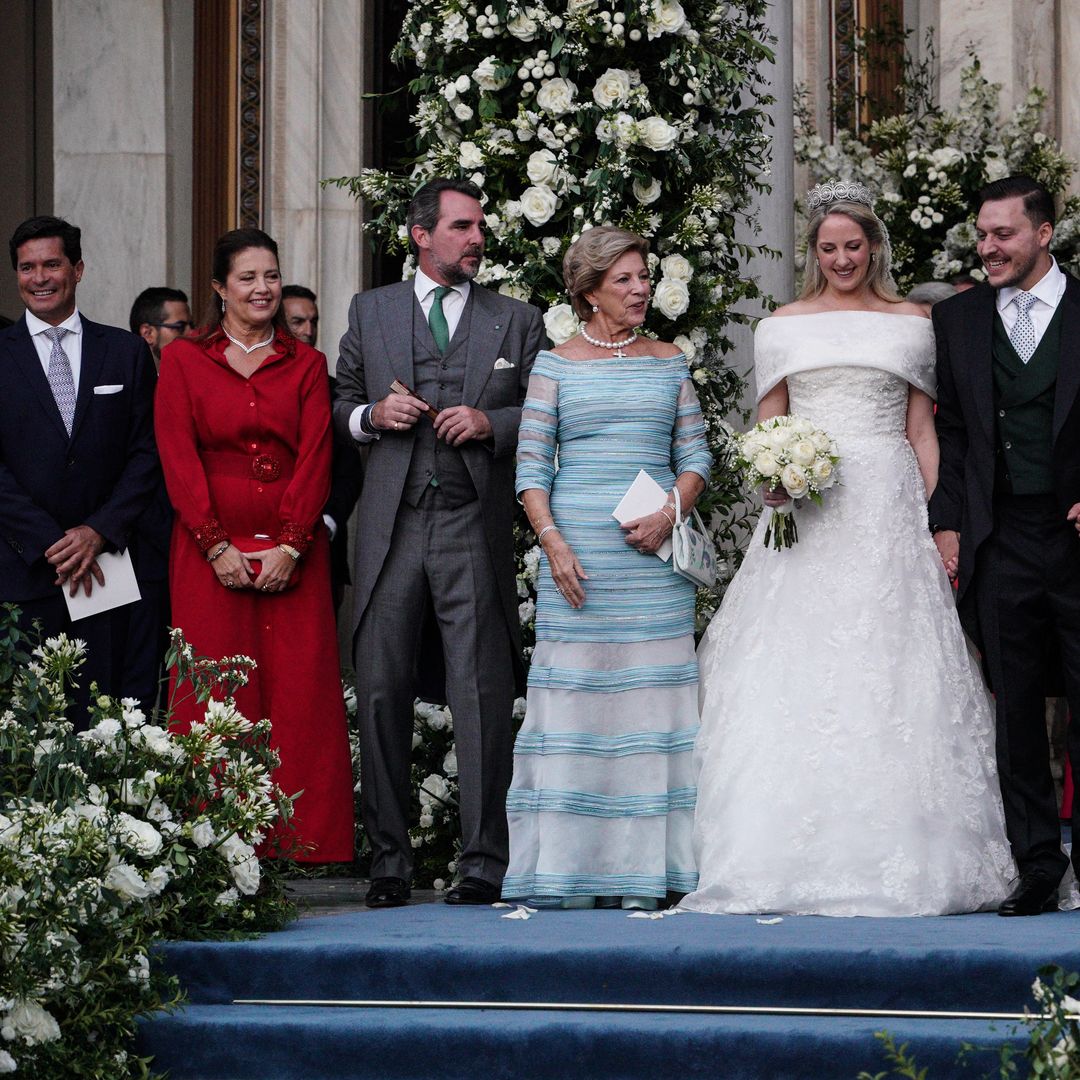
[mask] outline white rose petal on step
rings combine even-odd
[[[649,205],[657,200],[660,196],[662,192],[662,185],[658,179],[650,177],[647,184],[639,180],[635,180],[632,186],[632,190],[635,197],[641,205]]]
[[[520,201],[523,215],[533,226],[541,226],[550,220],[558,205],[558,200],[553,190],[545,185],[533,185],[523,192]]]
[[[607,109],[626,102],[631,90],[631,81],[629,73],[623,69],[613,68],[608,68],[600,77],[595,84],[592,91],[593,100],[602,108]]]
[[[544,324],[547,335],[553,344],[558,345],[579,333],[580,322],[570,305],[563,303],[550,308],[544,315]]]
[[[666,317],[673,320],[685,313],[689,307],[689,292],[686,282],[674,278],[664,277],[657,286],[654,294],[653,305]]]
[[[660,265],[661,276],[688,284],[692,278],[694,273],[691,263],[682,254],[673,254],[662,258]]]
[[[670,150],[678,142],[679,130],[659,116],[652,116],[641,121],[638,125],[642,142],[650,149],[660,152]]]
[[[561,78],[553,78],[544,82],[536,96],[537,105],[551,115],[556,116],[565,114],[573,109],[577,88],[571,81]]]

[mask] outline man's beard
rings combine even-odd
[[[1027,277],[1038,262],[1040,252],[1036,251],[1021,262],[1016,256],[1010,259],[1011,272],[1007,278],[997,284],[996,288],[1004,288],[1015,287]]]
[[[472,280],[478,272],[483,254],[482,250],[466,252],[462,257],[462,261],[448,264],[440,262],[436,262],[436,268],[449,284],[454,285],[461,284]],[[467,268],[463,265],[463,259],[471,257],[476,258],[476,264]]]

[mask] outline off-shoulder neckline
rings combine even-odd
[[[619,357],[609,356],[578,358],[569,358],[548,349],[544,349],[539,352],[568,364],[588,364],[617,361],[621,362],[632,361],[652,360],[666,362],[681,359],[685,361],[685,354],[681,351],[666,357],[661,357],[650,354],[643,354],[631,356]]]

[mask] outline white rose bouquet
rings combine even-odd
[[[778,550],[791,547],[799,539],[793,510],[795,502],[806,497],[818,505],[822,505],[822,492],[836,484],[839,456],[836,445],[829,434],[804,419],[789,414],[763,420],[747,433],[735,436],[735,463],[743,472],[747,485],[753,489],[763,485],[771,491],[783,489],[793,502],[773,511],[764,536],[764,543]]]

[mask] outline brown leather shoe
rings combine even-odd
[[[445,898],[445,903],[453,905],[489,905],[500,900],[501,890],[499,886],[485,880],[474,877],[467,877],[449,890]]]
[[[405,905],[411,896],[411,889],[409,883],[402,879],[395,877],[377,877],[372,880],[365,898],[365,905],[370,908],[385,908]]]

